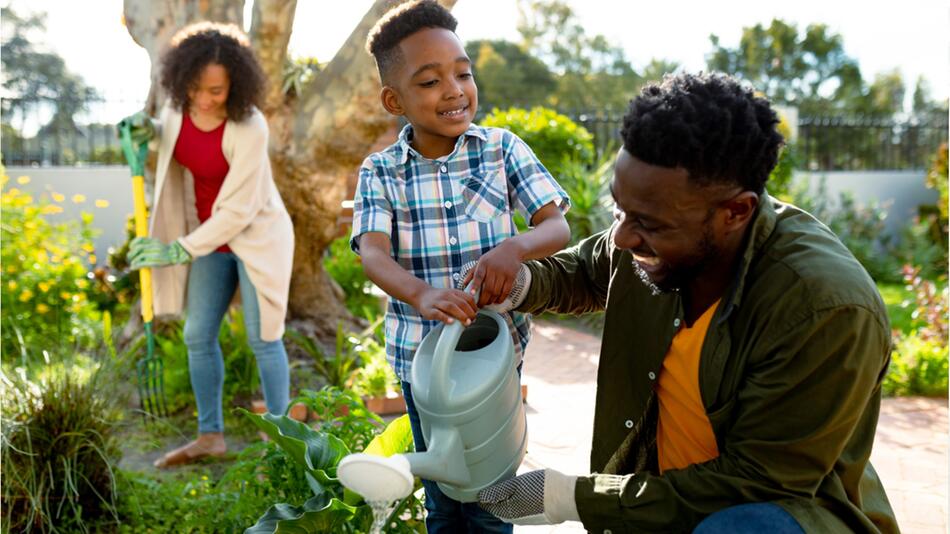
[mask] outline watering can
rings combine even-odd
[[[340,462],[337,473],[343,484],[370,500],[393,499],[408,495],[412,488],[412,475],[435,481],[446,495],[461,502],[475,502],[479,491],[497,482],[514,476],[524,456],[527,442],[527,424],[515,362],[513,342],[506,319],[494,311],[482,310],[467,328],[458,321],[436,327],[424,338],[415,355],[410,382],[428,451],[383,458],[360,454],[349,455]]]

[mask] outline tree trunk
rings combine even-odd
[[[395,119],[383,110],[378,98],[380,88],[373,59],[363,48],[367,33],[385,11],[402,0],[376,0],[333,59],[299,94],[285,94],[282,88],[288,46],[294,19],[296,0],[255,0],[249,35],[269,83],[263,107],[270,129],[270,153],[275,182],[294,223],[296,244],[289,307],[289,318],[293,327],[326,340],[333,339],[339,321],[350,324],[353,319],[343,304],[341,290],[322,267],[322,259],[327,246],[336,237],[342,202],[347,194],[347,184],[378,139],[394,127]],[[133,40],[148,51],[152,64],[152,84],[145,109],[154,115],[165,96],[158,83],[160,54],[174,33],[183,26],[199,20],[230,22],[243,26],[242,0],[124,0],[124,15],[127,28]],[[456,0],[441,0],[442,4],[451,9]]]

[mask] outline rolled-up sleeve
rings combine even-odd
[[[360,170],[354,199],[352,229],[350,241],[350,248],[359,255],[359,237],[369,232],[380,232],[392,238],[392,227],[393,213],[392,206],[383,177],[384,169],[374,164],[371,158],[367,158]]]
[[[540,209],[549,203],[554,202],[564,214],[570,209],[570,199],[554,178],[538,159],[526,143],[514,134],[506,132],[503,144],[505,156],[505,169],[509,183],[510,202],[530,221],[532,216]]]

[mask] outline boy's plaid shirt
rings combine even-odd
[[[437,288],[457,287],[464,264],[476,260],[507,238],[517,234],[512,215],[516,208],[529,220],[538,209],[553,201],[565,212],[570,206],[569,198],[524,142],[508,130],[471,125],[458,140],[452,153],[437,160],[427,159],[410,147],[412,128],[407,124],[393,145],[366,158],[361,168],[354,203],[351,248],[359,254],[359,237],[366,232],[381,232],[391,237],[393,257],[404,269]],[[390,297],[385,322],[387,356],[400,380],[409,380],[412,358],[423,337],[440,322],[425,319],[410,305]],[[525,314],[509,312],[506,316],[514,341],[516,360],[520,361],[529,336],[530,322]]]

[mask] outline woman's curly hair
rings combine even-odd
[[[174,106],[184,111],[189,104],[188,91],[195,85],[202,70],[209,64],[220,64],[226,69],[230,82],[226,108],[229,119],[239,121],[247,117],[254,106],[260,107],[266,83],[266,79],[246,36],[236,25],[207,22],[200,22],[188,26],[176,33],[162,58],[161,85],[169,94]]]
[[[624,149],[638,159],[648,164],[670,168],[681,167],[688,171],[690,180],[701,185],[721,183],[740,185],[743,189],[762,194],[767,180],[777,161],[784,139],[777,129],[779,122],[767,99],[756,96],[736,79],[721,73],[684,74],[665,77],[661,84],[648,84],[632,102],[624,118],[621,132]]]

